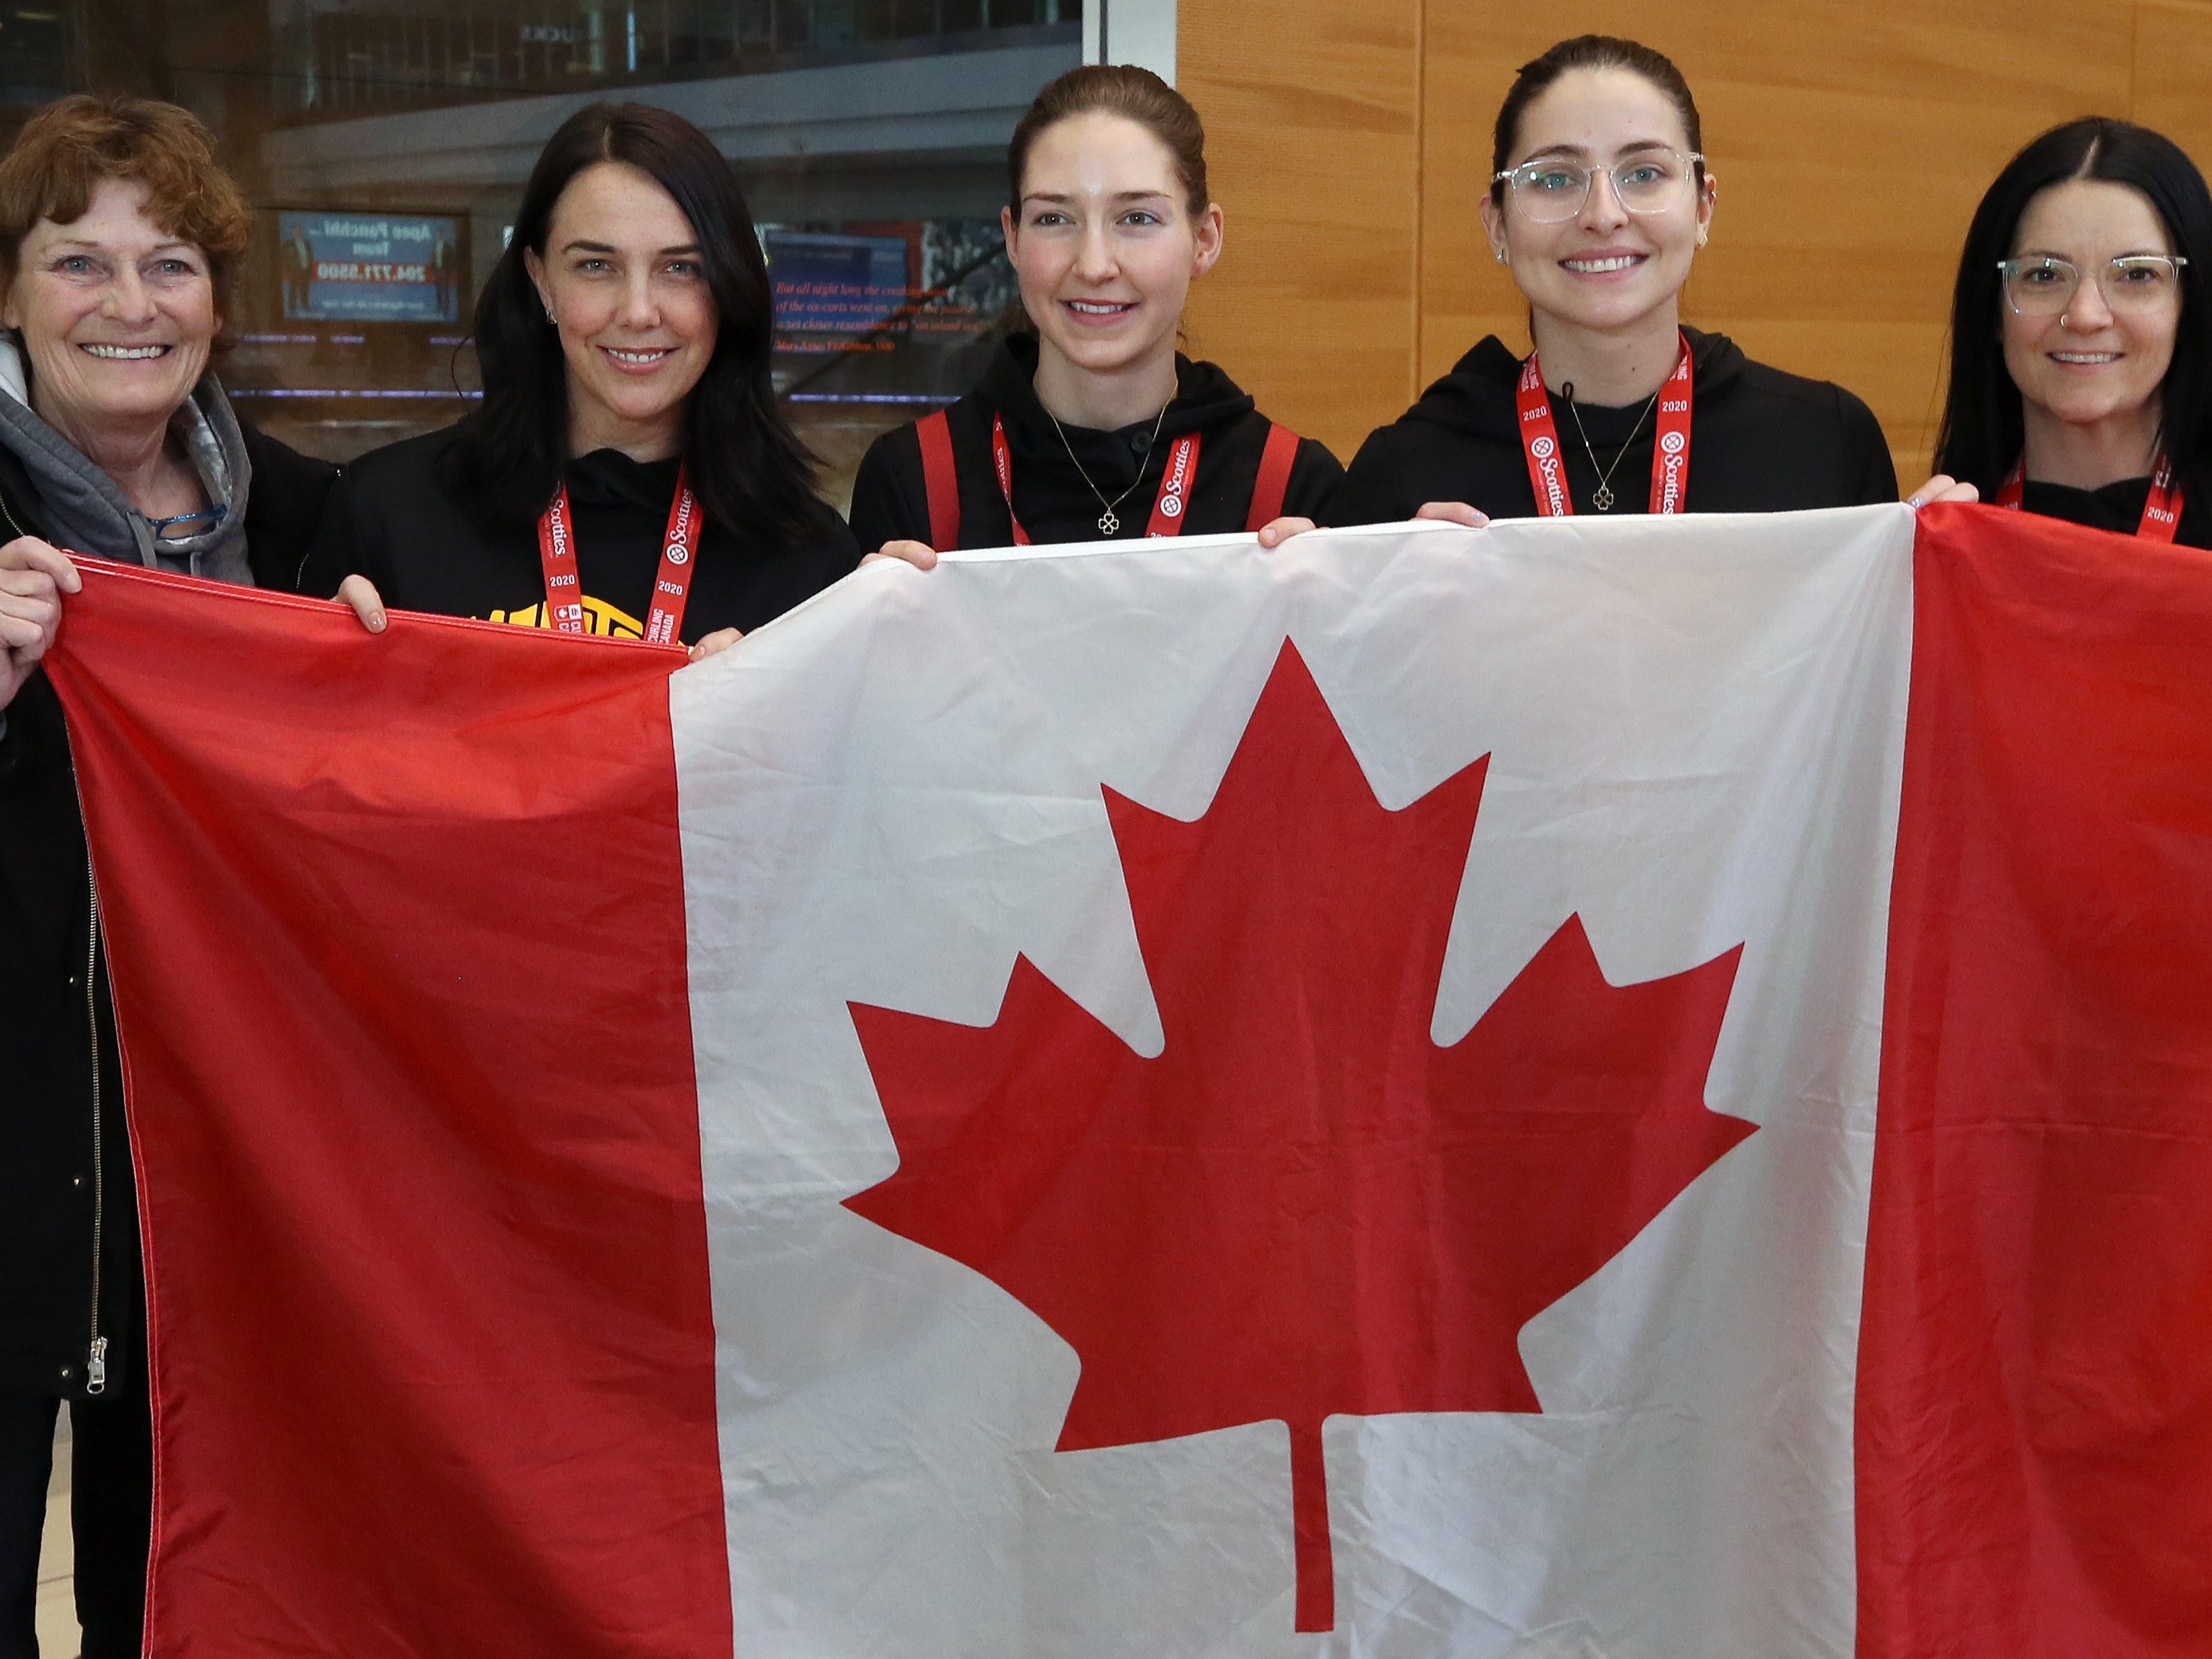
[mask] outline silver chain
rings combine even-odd
[[[1101,533],[1109,537],[1117,533],[1121,523],[1115,510],[1142,482],[1146,464],[1139,463],[1136,479],[1118,495],[1109,501],[1082,465],[1057,418],[1048,408],[1045,411],[1058,433],[1072,463],[1104,508],[1097,523]],[[1145,452],[1147,463],[1151,458],[1172,398],[1169,403],[1163,405]]]
[[[1644,422],[1656,407],[1659,394],[1655,392],[1644,410],[1640,412],[1628,437],[1609,467],[1601,469],[1581,419],[1571,382],[1564,382],[1561,388],[1583,441],[1594,472],[1599,473],[1599,483],[1590,503],[1600,513],[1609,512],[1617,498],[1610,488],[1610,477],[1635,441]]]

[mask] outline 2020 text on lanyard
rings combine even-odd
[[[700,506],[688,483],[688,466],[680,470],[645,628],[645,641],[658,645],[677,645],[702,525]],[[576,634],[588,633],[575,550],[573,518],[565,480],[538,522],[538,535],[549,623],[556,631]]]
[[[1656,515],[1682,512],[1686,495],[1693,393],[1691,354],[1686,338],[1680,336],[1677,365],[1656,395],[1658,422],[1648,510]],[[1535,352],[1525,361],[1516,390],[1516,404],[1524,452],[1539,516],[1572,516],[1575,510],[1565,474],[1563,454]]]
[[[2162,451],[2157,458],[2142,513],[2135,535],[2142,538],[2171,544],[2175,538],[2184,505],[2183,492],[2173,478],[2170,459]],[[2001,487],[1993,504],[2008,510],[2022,510],[2025,483],[2024,461],[2017,463]]]

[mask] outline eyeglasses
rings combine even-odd
[[[2183,256],[2130,255],[2112,258],[2096,270],[2098,285],[2106,304],[2114,311],[2146,312],[2172,302],[2179,296],[2179,270],[2190,262]],[[2082,273],[2072,262],[2051,256],[2039,256],[1997,261],[2007,303],[2015,314],[2045,316],[2062,314],[2069,309],[2077,294]]]
[[[167,517],[151,518],[140,514],[155,538],[185,539],[214,531],[225,521],[228,509],[227,503],[218,503],[209,507]],[[168,533],[179,526],[195,526],[175,538],[170,538]]]
[[[1605,167],[1595,168],[1565,159],[1539,159],[1494,173],[1494,180],[1509,182],[1514,202],[1528,219],[1540,222],[1562,222],[1579,216],[1597,175],[1609,173],[1616,198],[1627,212],[1642,215],[1656,214],[1674,207],[1704,155],[1666,149],[1640,151]]]

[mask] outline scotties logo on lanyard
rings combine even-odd
[[[1146,532],[1147,538],[1174,537],[1181,532],[1189,487],[1194,480],[1200,449],[1200,434],[1193,433],[1175,440]],[[1002,497],[1006,501],[1015,545],[1030,545],[1032,541],[1015,514],[1012,496],[1012,459],[1002,416],[994,416],[992,436],[994,470]]]
[[[677,490],[667,524],[644,636],[648,643],[675,645],[688,599],[689,580],[698,538],[701,516],[696,498],[688,483],[688,466],[679,470]],[[548,622],[556,631],[575,634],[587,633],[575,551],[571,507],[564,480],[539,520],[538,533]]]
[[[1687,337],[1679,336],[1678,362],[1657,396],[1657,428],[1648,508],[1654,514],[1672,514],[1686,510],[1694,384]],[[1535,352],[1523,364],[1516,392],[1519,426],[1538,514],[1544,517],[1572,516],[1575,511],[1565,477],[1559,437]]]

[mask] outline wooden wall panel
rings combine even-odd
[[[1257,396],[1267,413],[1350,455],[1359,437],[1405,407],[1418,309],[1419,0],[1185,0],[1178,13],[1178,83],[1201,111],[1208,129],[1208,161],[1214,195],[1226,214],[1224,258],[1195,292],[1187,324],[1192,350],[1218,362]]]
[[[2161,131],[2187,149],[2202,166],[2212,161],[2212,4],[2159,3],[2153,2],[2136,8],[2133,119]]]
[[[1851,386],[1882,419],[1908,486],[1924,474],[1938,405],[1948,293],[1970,210],[1997,167],[2034,132],[2078,113],[2116,112],[2161,127],[2203,161],[2212,150],[2212,0],[2085,0],[2070,7],[2022,8],[2014,0],[1952,0],[1942,9],[1881,0],[1854,6],[1688,0],[1661,12],[1614,0],[1538,13],[1505,4],[1386,0],[1379,9],[1310,0],[1181,0],[1182,82],[1206,117],[1232,229],[1232,255],[1206,287],[1195,341],[1289,420],[1349,453],[1362,436],[1488,331],[1525,346],[1519,296],[1489,255],[1475,213],[1490,168],[1490,123],[1516,67],[1566,31],[1644,32],[1680,62],[1698,93],[1721,195],[1713,237],[1685,298],[1688,320],[1730,333],[1757,357]],[[1396,289],[1356,291],[1396,272]]]

